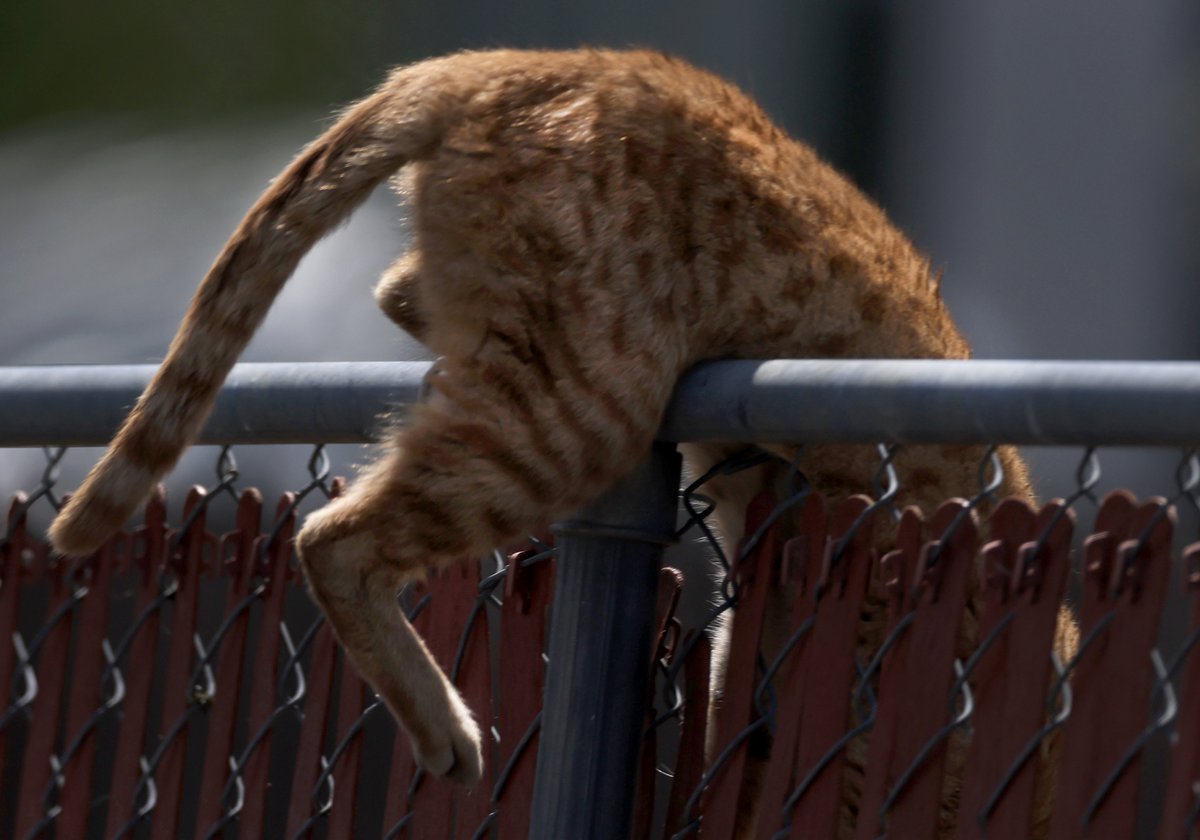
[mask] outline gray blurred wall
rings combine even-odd
[[[11,105],[0,139],[0,364],[155,361],[160,357],[196,283],[245,208],[336,105],[366,89],[390,64],[463,47],[597,44],[654,46],[675,52],[737,80],[789,129],[807,140],[878,199],[945,272],[945,297],[981,356],[1027,358],[1194,358],[1200,204],[1199,11],[1186,0],[1039,3],[857,2],[826,4],[789,0],[563,3],[550,0],[319,4],[270,2],[260,8],[197,12],[148,3],[138,16],[72,3],[0,11],[0,43],[14,83],[0,98]],[[246,356],[258,360],[405,358],[422,353],[374,311],[367,289],[404,241],[392,199],[381,191],[350,225],[307,258]],[[1056,493],[1056,465],[1042,471]]]

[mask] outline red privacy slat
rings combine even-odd
[[[206,550],[213,546],[214,540],[205,530],[206,510],[200,509],[187,532],[181,536],[175,560],[179,587],[172,600],[170,636],[164,680],[163,714],[160,723],[160,740],[155,749],[164,751],[154,776],[158,798],[153,814],[151,840],[176,840],[179,835],[179,820],[183,794],[184,760],[187,748],[189,707],[194,688],[190,681],[197,660],[194,642],[200,581]],[[196,508],[201,507],[206,493],[201,487],[193,487],[188,494],[183,513],[185,523]]]
[[[946,750],[945,739],[932,748],[918,765],[916,761],[935,736],[952,718],[955,702],[951,692],[955,677],[953,666],[969,578],[973,568],[976,528],[972,514],[964,514],[965,502],[953,501],[943,504],[930,519],[929,538],[917,557],[904,557],[904,568],[912,571],[895,602],[901,614],[914,609],[914,619],[885,658],[878,701],[878,719],[871,737],[868,765],[856,835],[861,840],[872,840],[885,831],[893,838],[929,837],[938,815]],[[915,771],[884,813],[885,803],[895,794],[904,774],[915,765]],[[913,528],[917,518],[908,510],[900,527]]]
[[[267,587],[261,597],[262,609],[253,662],[248,675],[250,691],[246,738],[250,739],[264,733],[245,760],[242,774],[245,787],[245,802],[239,818],[238,832],[239,840],[274,837],[279,827],[264,825],[266,807],[268,776],[273,735],[270,728],[263,730],[276,707],[280,663],[281,633],[280,626],[286,592],[295,581],[290,562],[292,554],[291,542],[295,525],[294,506],[295,494],[285,493],[277,504],[275,518],[278,528],[274,541],[266,548],[265,565],[261,570]],[[255,547],[256,556],[263,551],[263,537]],[[294,679],[288,678],[285,691],[293,691]]]
[[[778,556],[776,529],[771,527],[752,552],[743,557],[744,540],[733,561],[739,587],[737,608],[729,649],[722,704],[716,715],[716,754],[721,754],[756,717],[755,694],[759,678],[757,665],[762,626],[772,582],[772,567]],[[731,837],[739,814],[738,798],[747,759],[748,739],[742,741],[719,769],[701,803],[704,816],[703,836],[713,838]],[[777,503],[772,495],[763,491],[747,507],[745,531],[748,540],[766,520]]]
[[[1132,495],[1119,490],[1106,497],[1096,517],[1095,532],[1085,541],[1083,594],[1080,615],[1080,634],[1085,643],[1094,634],[1093,642],[1079,653],[1072,684],[1074,700],[1064,736],[1063,765],[1050,833],[1057,840],[1103,840],[1134,837],[1140,756],[1136,756],[1099,804],[1088,825],[1085,815],[1101,787],[1146,725],[1153,675],[1150,654],[1156,640],[1161,607],[1169,571],[1173,513],[1163,514],[1163,500],[1157,498],[1138,508]],[[1134,556],[1134,550],[1143,534],[1146,539],[1142,550]]]
[[[759,836],[771,836],[791,815],[784,817],[782,811],[785,801],[795,784],[793,771],[804,705],[802,694],[807,681],[806,654],[812,639],[811,620],[816,608],[815,594],[827,543],[827,532],[824,498],[814,493],[807,498],[798,516],[798,535],[789,540],[782,549],[779,584],[794,588],[794,601],[789,628],[789,637],[801,633],[774,680],[780,698],[777,723],[760,807]]]
[[[980,643],[995,637],[989,648],[981,653],[974,671],[975,706],[972,741],[968,752],[957,837],[981,840],[987,837],[1019,837],[1029,834],[1035,802],[1038,758],[1043,752],[1040,748],[1023,764],[985,817],[984,812],[1005,776],[1046,722],[1046,696],[1053,670],[1051,658],[1058,613],[1069,570],[1073,517],[1059,502],[1050,503],[1037,515],[1022,500],[1010,499],[999,503],[989,520],[989,541],[983,549],[984,609],[980,627]],[[1052,780],[1041,778],[1042,786]]]
[[[345,743],[344,750],[332,768],[335,781],[333,802],[329,817],[328,838],[350,838],[354,836],[357,813],[355,803],[360,773],[360,761],[363,744],[363,732],[361,728],[351,736],[350,731],[359,719],[371,694],[347,658],[342,654],[335,748]]]
[[[654,720],[654,700],[656,689],[656,677],[659,663],[668,659],[678,637],[679,625],[675,615],[683,585],[683,576],[678,570],[668,567],[660,570],[658,600],[656,608],[657,630],[654,653],[651,659],[645,710],[645,721],[647,736],[643,740],[639,766],[631,840],[650,840],[654,814],[658,759],[657,742],[657,732],[650,732],[649,728]]]
[[[541,708],[545,672],[543,658],[546,645],[549,606],[554,589],[554,563],[540,562],[522,568],[521,562],[538,553],[538,549],[527,549],[510,556],[500,616],[499,684],[498,688],[499,716],[497,723],[500,739],[496,752],[498,770],[511,767],[497,804],[497,835],[500,840],[524,840],[528,835],[534,776],[539,738],[534,732],[514,762],[514,754]]]
[[[1200,802],[1200,644],[1196,644],[1187,655],[1186,667],[1177,685],[1182,686],[1176,731],[1176,742],[1173,752],[1168,786],[1164,803],[1161,839],[1170,840],[1186,837],[1189,829],[1189,817]],[[1185,588],[1190,594],[1192,603],[1189,639],[1200,637],[1200,543],[1194,543],[1184,551]]]
[[[878,682],[878,696],[891,697],[898,693],[902,677],[900,670],[890,664],[898,649],[907,644],[907,631],[898,629],[901,621],[913,608],[910,596],[913,575],[924,544],[924,518],[918,510],[911,508],[904,510],[896,530],[895,548],[880,559],[880,579],[887,601],[885,640],[892,640]],[[876,763],[883,766],[891,761],[892,743],[896,736],[897,721],[894,704],[881,708],[877,699],[876,719],[870,735],[869,760],[860,789],[860,816],[868,806],[877,814],[886,794],[891,774],[871,772]]]
[[[401,828],[411,823],[413,816],[410,806],[410,790],[416,769],[407,735],[399,727],[393,740],[392,757],[388,775],[387,796],[384,811],[383,836],[387,838],[411,836],[400,832]]]
[[[489,675],[477,676],[464,683],[462,679],[456,681],[484,733],[485,776],[472,792],[464,793],[450,782],[422,774],[416,789],[409,794],[416,769],[407,735],[399,731],[395,739],[384,823],[386,837],[402,825],[409,826],[413,836],[455,837],[458,831],[470,836],[490,811],[489,797],[493,768],[490,751],[490,703],[478,708],[480,690],[474,679],[490,680]],[[413,604],[420,604],[425,598],[429,599],[413,622],[413,627],[426,642],[436,661],[449,674],[469,617],[474,610],[479,591],[479,565],[477,561],[459,562],[430,576],[428,580],[410,586]],[[472,667],[478,668],[487,661],[487,630],[485,616],[480,611],[466,641],[466,655],[472,658]],[[458,810],[463,814],[462,826],[455,820]]]
[[[327,622],[322,621],[313,640],[306,680],[307,690],[303,704],[304,715],[297,747],[285,837],[296,838],[300,829],[323,801],[326,793],[324,789],[315,789],[321,769],[321,758],[325,750],[324,738],[332,696],[336,648],[336,641]],[[311,836],[307,832],[301,836]]]
[[[476,605],[479,594],[479,563],[473,560],[454,564],[431,575],[425,586],[432,600],[414,623],[439,665],[450,675],[462,637],[467,632],[463,670],[455,681],[484,733],[485,775],[473,791],[465,792],[458,786],[445,780],[426,776],[412,798],[411,807],[415,814],[414,836],[447,838],[470,837],[490,810],[489,800],[494,764],[491,760],[490,739],[491,713],[488,701],[490,676],[487,666],[487,627],[485,616],[480,611],[469,632],[465,630]]]
[[[233,752],[233,740],[239,704],[245,648],[250,614],[250,609],[242,609],[224,636],[214,664],[217,694],[208,714],[205,754],[197,814],[195,835],[202,838],[221,815],[221,794],[229,775],[229,757]],[[243,492],[239,498],[235,529],[221,538],[217,561],[222,565],[214,571],[229,579],[223,620],[229,620],[244,602],[251,590],[257,567],[256,547],[261,529],[262,499],[259,491],[252,489]]]
[[[699,638],[685,637],[682,649],[690,651],[684,664],[685,693],[679,744],[675,770],[668,804],[665,836],[669,837],[683,828],[685,806],[701,780],[704,763],[704,750],[709,707],[711,645],[704,631],[699,631]]]
[[[454,640],[454,652],[445,662],[449,674],[460,638],[474,614],[473,624],[467,632],[457,673],[454,677],[455,683],[475,717],[483,734],[483,755],[486,763],[482,780],[468,792],[456,785],[446,785],[454,792],[456,836],[460,840],[470,840],[492,810],[491,797],[496,768],[492,725],[492,686],[488,619],[479,594],[479,563],[473,561],[456,567],[461,577],[455,595],[450,596],[461,609],[457,625],[446,624],[446,629]]]
[[[12,686],[17,663],[14,636],[16,630],[21,591],[27,575],[23,568],[22,557],[30,548],[26,525],[22,513],[25,508],[26,497],[23,493],[17,495],[10,506],[7,521],[8,538],[0,547],[0,697],[4,698],[4,707],[10,702],[9,691]],[[0,731],[0,790],[8,790],[19,783],[16,768],[4,766],[3,760],[7,754],[9,730],[17,720],[11,719]],[[13,814],[0,814],[0,831],[13,820]]]
[[[334,674],[339,656],[336,639],[329,623],[321,618],[311,645],[311,654],[305,680],[307,690],[303,702],[303,718],[295,757],[287,822],[286,838],[310,837],[319,811],[324,805],[328,796],[328,785],[323,781],[319,786],[323,765],[322,757],[332,752],[336,744],[326,744],[326,736],[333,698]],[[269,839],[274,832],[268,827],[265,833]]]
[[[102,645],[107,629],[114,561],[115,541],[110,541],[94,555],[75,568],[77,585],[87,585],[88,593],[79,606],[73,666],[68,691],[68,702],[63,745],[65,764],[63,771],[63,787],[59,803],[63,810],[57,824],[58,837],[82,837],[86,829],[92,782],[93,763],[95,754],[95,729],[88,726],[89,721],[102,703],[104,690],[101,682],[106,663]],[[68,757],[65,750],[74,750],[74,754]]]
[[[47,618],[58,613],[62,616],[48,631],[33,661],[38,683],[38,693],[32,704],[30,725],[20,780],[21,789],[16,818],[16,836],[25,838],[44,815],[44,792],[50,780],[50,756],[54,752],[58,721],[68,669],[68,653],[73,616],[70,611],[64,612],[72,601],[73,584],[65,577],[61,559],[43,556],[35,569],[40,576],[51,581],[52,593],[47,612]],[[26,640],[32,645],[35,640]]]
[[[134,816],[139,778],[155,670],[154,666],[161,612],[153,607],[159,594],[159,577],[165,561],[167,532],[165,498],[162,488],[158,487],[146,508],[144,526],[134,532],[128,572],[136,576],[136,595],[132,617],[135,622],[144,617],[144,622],[137,628],[127,653],[118,664],[124,676],[126,692],[121,708],[121,720],[112,774],[111,791],[105,833],[109,839]]]
[[[873,521],[864,520],[872,500],[859,496],[843,501],[832,515],[828,537],[819,556],[810,556],[806,574],[808,598],[819,597],[815,604],[816,620],[804,652],[802,696],[780,698],[783,704],[795,703],[802,707],[794,760],[780,769],[780,776],[790,775],[796,785],[806,778],[852,726],[851,704],[856,678],[855,656],[862,605],[875,564]],[[815,778],[793,812],[791,838],[834,836],[839,818],[846,748],[839,749]],[[762,837],[767,839],[766,825],[781,825],[780,802],[773,812],[764,814]],[[845,539],[845,548],[836,554]]]

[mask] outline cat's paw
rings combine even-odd
[[[479,782],[483,773],[480,730],[466,706],[456,695],[446,709],[447,715],[435,725],[427,726],[422,733],[413,733],[413,750],[416,761],[427,773],[445,778],[471,788]]]

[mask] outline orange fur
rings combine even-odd
[[[420,761],[429,771],[472,783],[481,775],[478,726],[394,604],[396,588],[424,567],[485,551],[591,500],[629,468],[651,443],[676,379],[692,363],[714,357],[874,357],[967,358],[968,350],[939,297],[931,267],[877,207],[803,145],[787,137],[744,94],[715,77],[658,53],[586,50],[569,52],[466,52],[399,69],[300,154],[250,210],[201,284],[166,359],[106,454],[52,526],[53,545],[69,555],[91,552],[123,524],[196,435],[226,375],[303,254],[386,178],[406,168],[416,242],[386,274],[375,295],[387,314],[444,357],[433,400],[414,409],[406,425],[389,431],[380,456],[346,493],[309,519],[297,542],[310,587],[351,657],[412,737]],[[928,503],[974,491],[978,449],[929,447],[910,450],[898,463],[908,502]],[[855,447],[823,447],[807,453],[803,466],[817,488],[833,493],[866,490],[875,465],[873,452]],[[748,492],[779,479],[776,468],[763,467],[714,491],[725,498],[726,532],[736,537]],[[1006,492],[1030,495],[1023,466],[1014,452],[1005,450]],[[699,469],[721,454],[721,446],[692,446],[688,456]]]

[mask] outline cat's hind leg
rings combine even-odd
[[[473,786],[482,776],[480,729],[468,708],[405,617],[396,599],[401,587],[417,570],[421,562],[414,551],[395,554],[388,550],[385,529],[379,521],[377,506],[349,492],[309,518],[297,541],[298,550],[310,590],[360,674],[375,688],[411,739],[415,759],[427,772]]]
[[[428,402],[414,408],[403,427],[394,431],[382,454],[343,495],[309,518],[298,539],[299,554],[312,591],[356,667],[381,695],[411,737],[418,760],[430,772],[471,784],[481,776],[479,727],[401,613],[395,598],[400,586],[426,568],[477,555],[527,533],[598,495],[649,447],[673,378],[655,386],[655,410],[619,418],[648,386],[598,375],[597,380],[551,376],[552,386],[539,386],[539,376],[512,355],[508,342],[498,341],[496,354],[485,350],[469,360],[448,359]]]

